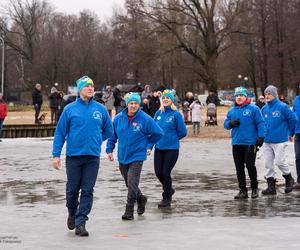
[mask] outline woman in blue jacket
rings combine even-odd
[[[110,161],[114,160],[112,153],[115,147],[116,142],[118,141],[118,154],[119,168],[128,189],[126,209],[122,217],[123,220],[130,220],[134,219],[133,213],[134,211],[134,204],[136,200],[138,206],[137,211],[138,215],[142,215],[145,211],[145,207],[147,200],[147,196],[143,195],[139,187],[140,176],[142,168],[143,162],[147,157],[147,145],[150,143],[156,143],[161,138],[163,133],[159,126],[155,123],[151,117],[139,109],[141,98],[138,93],[127,93],[124,98],[126,102],[127,108],[117,114],[113,121],[114,131],[114,135],[108,140],[106,150]]]
[[[179,153],[179,146],[180,148],[179,140],[185,137],[187,133],[186,125],[181,114],[177,109],[174,103],[175,99],[173,92],[169,90],[165,90],[162,94],[162,104],[161,108],[157,111],[154,117],[155,122],[161,127],[164,133],[163,137],[156,143],[154,157],[154,163],[155,173],[158,179],[161,183],[163,188],[162,199],[158,206],[159,207],[170,207],[173,195],[175,191],[172,186],[171,172],[175,165],[177,161]],[[148,148],[148,154],[150,154],[154,144],[149,144]]]
[[[232,142],[232,150],[239,186],[239,193],[233,198],[238,199],[248,199],[248,193],[246,185],[245,167],[246,165],[251,182],[251,187],[252,191],[251,198],[258,198],[258,189],[257,172],[255,164],[257,148],[262,146],[266,131],[265,124],[260,109],[256,106],[250,103],[250,101],[247,97],[247,89],[243,87],[239,87],[235,89],[235,105],[228,111],[227,116],[224,122],[224,128],[230,130],[231,128]]]

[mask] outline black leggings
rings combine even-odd
[[[172,188],[172,183],[171,172],[175,165],[177,161],[179,153],[179,150],[161,150],[156,148],[155,150],[154,157],[154,163],[155,173],[157,177],[161,183],[163,187],[163,193],[162,195],[164,199],[169,198],[171,198],[174,191]]]
[[[257,176],[257,172],[255,164],[256,156],[256,147],[253,145],[249,146],[245,145],[233,145],[233,149],[232,147],[234,161],[236,168],[236,172],[239,184],[239,189],[242,190],[247,190],[246,184],[245,167],[247,168],[251,183],[251,188],[253,189],[257,189],[258,185]]]

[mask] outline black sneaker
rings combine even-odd
[[[69,216],[67,220],[67,226],[69,230],[73,230],[75,227],[75,216]]]
[[[76,227],[75,231],[75,235],[82,236],[89,236],[89,234],[87,230],[85,229],[85,225],[80,225]]]
[[[258,197],[259,196],[258,193],[258,189],[252,189],[251,198],[254,199]]]
[[[234,195],[234,199],[247,199],[248,197],[248,192],[244,190],[240,190],[238,194],[235,196]]]

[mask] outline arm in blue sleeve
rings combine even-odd
[[[289,130],[289,136],[293,136],[295,132],[296,124],[297,126],[298,119],[295,113],[291,110],[290,110],[289,106],[286,105],[285,108],[285,113],[288,124]]]
[[[265,122],[263,118],[262,114],[259,108],[257,108],[255,114],[255,120],[258,131],[258,137],[263,138],[265,138],[266,132],[266,127]]]
[[[163,131],[162,130],[156,122],[151,118],[149,118],[146,123],[146,128],[145,132],[148,136],[148,146],[149,144],[153,146],[155,144],[160,140],[163,135]],[[149,148],[151,147],[146,147]]]
[[[186,125],[180,112],[177,112],[176,117],[176,121],[177,133],[179,140],[183,138],[187,135],[187,132]]]
[[[147,146],[147,150],[148,149],[152,150],[154,146],[155,143],[153,143],[149,142]],[[155,123],[156,118],[157,118],[159,110],[155,113],[153,120]]]
[[[113,123],[113,132],[112,136],[108,139],[106,146],[106,152],[107,154],[112,153],[115,148],[115,145],[118,139],[116,132],[116,118]]]
[[[227,114],[226,118],[224,122],[224,128],[228,130],[232,129],[231,128],[230,124],[231,118],[231,113],[230,115],[231,111],[230,113],[231,110],[229,110]]]
[[[64,110],[60,118],[56,128],[53,143],[53,149],[52,153],[53,157],[60,157],[62,148],[65,142],[66,137],[68,133],[68,115],[66,111],[67,110]]]
[[[103,141],[104,141],[112,136],[113,136],[114,131],[113,129],[113,125],[108,113],[106,109],[105,109],[104,122],[102,129],[102,135]]]

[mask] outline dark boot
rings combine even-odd
[[[234,195],[234,199],[247,199],[248,197],[248,191],[246,190],[240,190],[238,194],[235,196]]]
[[[285,193],[289,193],[292,192],[293,188],[295,182],[292,176],[290,175],[292,174],[287,174],[289,175],[283,175],[284,179],[285,177],[286,184]]]
[[[138,215],[142,215],[145,211],[145,206],[147,202],[147,197],[143,195],[142,195],[138,197],[137,200],[137,211]]]
[[[78,225],[80,226],[76,226],[75,233],[76,235],[81,236],[89,236],[89,234],[85,227],[85,225]]]
[[[264,190],[262,192],[263,195],[276,195],[276,179],[272,178],[274,177],[270,177],[266,179],[268,180],[267,181],[268,187]]]
[[[67,220],[67,226],[69,230],[73,230],[75,227],[75,216],[70,216],[70,214]]]
[[[257,198],[259,196],[258,193],[258,189],[257,188],[253,188],[252,190],[251,197],[253,199]]]
[[[133,216],[134,210],[134,206],[132,205],[126,205],[125,213],[122,215],[122,219],[125,220],[133,220],[134,218],[134,214]]]
[[[162,208],[171,207],[171,204],[172,198],[163,198],[158,204],[158,208]]]

